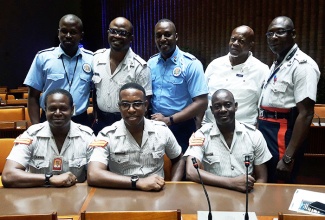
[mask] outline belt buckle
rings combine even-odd
[[[274,113],[274,118],[277,119],[278,119],[276,110]]]
[[[264,110],[262,109],[259,110],[259,115],[260,117],[264,117]]]

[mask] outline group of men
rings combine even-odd
[[[268,45],[277,58],[270,69],[252,55],[251,49],[254,45],[254,31],[248,26],[239,26],[232,31],[229,43],[229,54],[211,61],[204,74],[202,63],[192,55],[181,50],[177,45],[178,35],[174,23],[167,19],[159,20],[155,27],[155,42],[160,53],[152,56],[147,63],[129,47],[133,39],[133,27],[130,21],[122,17],[115,18],[109,25],[108,36],[109,49],[104,48],[93,53],[78,46],[83,34],[83,23],[77,16],[69,14],[62,17],[59,23],[58,36],[61,45],[38,52],[24,82],[29,88],[28,109],[33,126],[16,139],[14,147],[6,162],[2,179],[5,187],[23,187],[47,185],[60,186],[69,186],[86,179],[90,185],[103,187],[136,188],[143,190],[160,190],[164,187],[163,158],[165,154],[172,160],[172,180],[182,180],[185,168],[187,180],[200,181],[191,160],[195,156],[201,170],[203,183],[243,191],[246,184],[244,158],[250,159],[248,186],[252,189],[255,182],[276,182],[280,180],[294,182],[303,152],[305,141],[312,118],[320,72],[316,63],[298,48],[294,41],[296,34],[292,20],[284,16],[275,18],[270,24],[266,34]],[[93,100],[95,121],[91,129],[86,113],[92,81],[94,85]]]

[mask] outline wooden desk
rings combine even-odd
[[[204,211],[208,210],[207,202],[200,184],[189,182],[167,182],[165,188],[159,192],[145,192],[133,190],[124,190],[97,188],[89,187],[85,182],[69,188],[36,188],[12,189],[0,188],[0,215],[21,214],[32,214],[47,213],[56,211],[60,217],[69,216],[76,219],[82,210],[91,211],[119,211],[156,210],[181,209],[183,220],[195,220],[197,211],[199,210]],[[288,213],[295,213],[288,210],[291,200],[296,189],[305,189],[325,193],[325,186],[305,185],[267,184],[255,184],[255,190],[249,194],[249,211],[256,212],[259,220],[272,220],[279,212]],[[245,211],[245,194],[238,192],[210,186],[206,186],[210,198],[212,211]]]

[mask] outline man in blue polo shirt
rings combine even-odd
[[[59,22],[58,37],[60,41],[60,45],[58,47],[54,47],[40,51],[36,55],[24,82],[29,87],[28,98],[28,111],[32,124],[46,121],[45,113],[44,98],[48,92],[54,89],[61,88],[70,92],[74,101],[75,111],[71,120],[84,125],[90,125],[87,114],[87,110],[89,102],[90,88],[91,79],[93,75],[91,65],[93,57],[93,53],[92,52],[79,47],[79,43],[84,35],[82,22],[79,17],[69,14],[62,17]],[[40,117],[40,106],[43,110]]]
[[[175,26],[173,22],[167,19],[162,19],[155,25],[155,40],[157,48],[161,52],[149,58],[148,65],[151,69],[153,94],[151,103],[153,113],[151,116],[152,120],[162,121],[167,124],[175,136],[184,153],[188,146],[188,141],[191,135],[196,129],[196,125],[195,118],[200,115],[203,115],[208,103],[207,95],[208,93],[208,88],[205,81],[203,67],[200,61],[190,54],[180,50],[176,44],[178,39]]]

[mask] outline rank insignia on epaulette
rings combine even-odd
[[[203,137],[195,137],[194,133],[193,133],[189,140],[189,146],[203,146],[205,138]]]
[[[108,143],[107,141],[103,140],[95,140],[88,146],[95,147],[100,147],[104,148]]]
[[[32,143],[32,139],[26,138],[21,138],[17,137],[14,141],[15,144],[23,144],[30,145]]]

